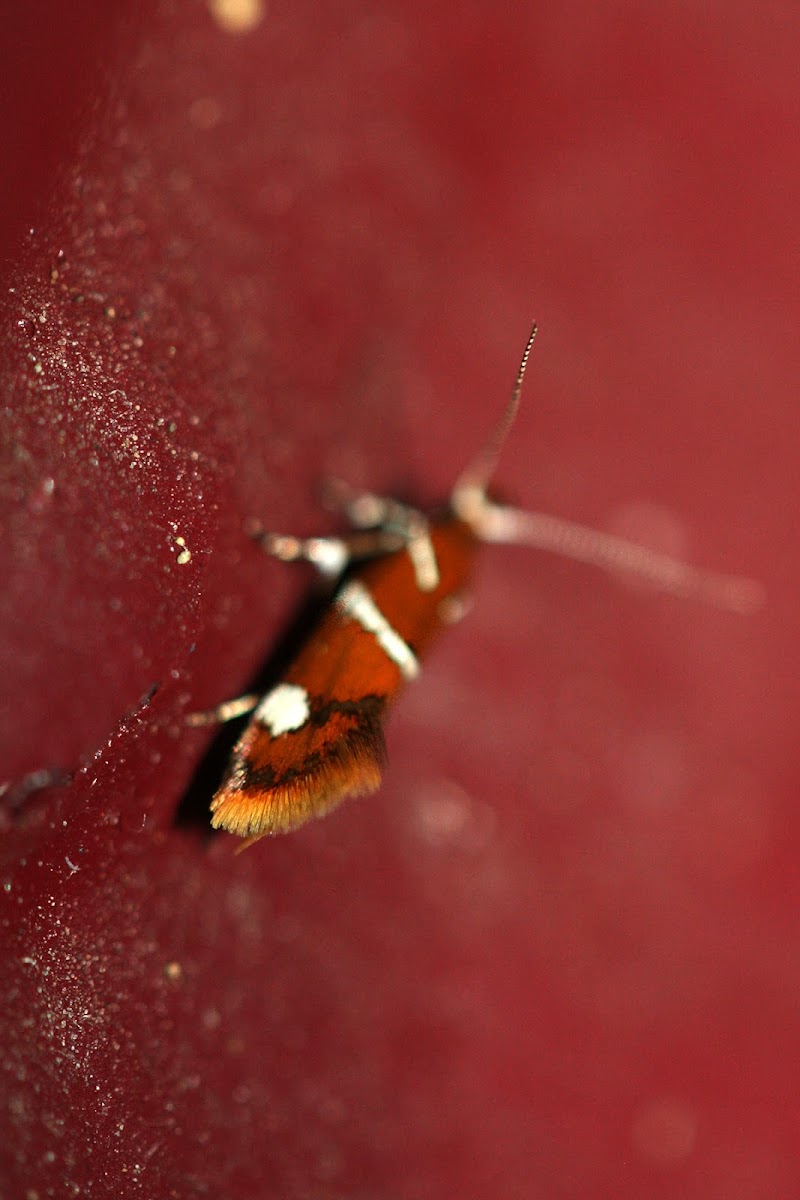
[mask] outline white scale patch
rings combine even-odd
[[[337,598],[336,603],[340,610],[347,616],[358,622],[365,631],[374,635],[378,643],[387,655],[398,667],[403,675],[410,680],[419,674],[419,663],[409,646],[383,616],[369,592],[359,581],[353,580],[342,589]]]
[[[256,719],[266,726],[273,737],[277,737],[285,733],[298,730],[307,722],[310,712],[307,692],[302,686],[282,683],[275,686],[260,702],[255,713]]]

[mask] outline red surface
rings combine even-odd
[[[108,5],[103,16],[84,1],[58,39],[33,36],[64,17],[55,4],[0,40],[15,150],[1,188],[6,259],[2,295],[2,780],[46,766],[81,767],[72,786],[32,795],[3,819],[1,1188],[11,1196],[284,1198],[795,1197],[800,1194],[798,780],[798,527],[797,12],[747,4],[661,12],[650,5],[487,7],[272,4],[256,31],[225,33],[201,4]],[[524,550],[486,549],[470,621],[440,646],[389,727],[390,771],[381,793],[287,839],[262,843],[244,856],[175,814],[208,740],[181,717],[245,687],[295,611],[309,576],[264,559],[241,531],[247,516],[299,533],[332,527],[313,498],[324,475],[429,499],[444,493],[507,397],[532,314],[541,322],[526,407],[499,472],[502,490],[529,504],[680,548],[697,561],[762,579],[769,606],[749,619],[654,595]]]

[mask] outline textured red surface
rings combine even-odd
[[[72,786],[34,794],[3,817],[0,1006],[3,1052],[0,1187],[11,1196],[284,1198],[794,1197],[800,1194],[798,816],[798,526],[797,11],[746,4],[660,11],[647,4],[488,6],[272,3],[257,29],[231,34],[200,4],[92,5],[82,0],[65,29],[62,6],[41,4],[1,39],[12,169],[2,180],[2,528],[0,780],[48,766],[80,767]],[[532,314],[541,320],[527,403],[498,481],[523,502],[684,550],[695,560],[762,579],[770,604],[750,619],[652,595],[525,550],[486,549],[470,621],[443,643],[389,727],[390,770],[383,791],[298,834],[235,857],[230,838],[207,839],[182,800],[208,738],[182,726],[183,713],[237,693],[274,645],[308,584],[307,574],[264,559],[241,532],[247,516],[300,533],[332,526],[313,500],[324,475],[431,499],[444,493],[505,399]],[[211,796],[211,770],[192,794]]]

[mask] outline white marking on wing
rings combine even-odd
[[[353,580],[342,588],[336,600],[337,606],[347,616],[358,622],[365,631],[374,635],[378,643],[387,655],[398,667],[403,675],[410,680],[419,674],[419,663],[409,646],[389,623],[380,611],[366,587],[357,580]]]
[[[277,737],[285,733],[298,730],[307,722],[310,712],[307,691],[299,685],[280,683],[267,693],[256,709],[255,718],[266,726],[273,737]]]

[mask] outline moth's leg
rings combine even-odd
[[[343,481],[330,479],[324,484],[323,501],[328,509],[342,514],[354,530],[347,535],[304,538],[266,531],[260,521],[248,521],[247,532],[268,554],[284,562],[305,561],[310,563],[324,576],[337,577],[353,559],[374,557],[413,543],[412,559],[418,572],[417,557],[425,557],[426,549],[419,546],[423,541],[430,547],[427,522],[423,514],[391,498],[355,489]],[[427,556],[433,556],[431,547]]]
[[[341,482],[330,486],[335,488],[339,505],[355,528],[353,532],[343,537],[331,536],[304,538],[266,531],[259,520],[250,520],[245,531],[267,554],[284,562],[307,561],[325,577],[334,579],[341,575],[353,559],[371,558],[407,546],[420,590],[433,591],[439,582],[438,566],[430,537],[427,518],[420,512],[391,499],[353,491]],[[185,721],[192,726],[202,726],[230,721],[253,711],[261,699],[259,694],[251,693],[222,703],[209,710],[188,714]]]
[[[382,528],[358,530],[344,536],[330,536],[303,538],[268,531],[256,520],[248,522],[247,533],[267,554],[284,562],[306,561],[315,567],[322,576],[335,579],[342,573],[353,559],[373,557],[402,547],[408,539],[396,531]]]
[[[261,693],[250,693],[222,703],[209,710],[187,714],[185,718],[185,723],[190,726],[197,727],[228,722],[253,711],[261,699]]]
[[[342,573],[352,559],[368,557],[399,548],[405,540],[395,533],[388,533],[382,529],[359,531],[345,537],[315,537],[302,539],[289,535],[272,533],[265,530],[259,521],[253,520],[247,523],[246,533],[267,553],[283,562],[306,561],[312,564],[323,576],[334,579]],[[227,722],[252,712],[257,706],[262,697],[260,693],[250,693],[221,703],[209,710],[187,714],[185,720],[188,725],[198,727]]]
[[[328,510],[342,515],[354,529],[361,530],[385,528],[405,529],[407,508],[391,497],[382,496],[366,491],[357,490],[343,480],[330,478],[325,481],[322,491],[322,503]]]
[[[343,514],[355,529],[370,531],[379,536],[374,553],[379,553],[406,545],[415,571],[417,585],[421,591],[434,591],[439,582],[438,566],[430,536],[428,519],[421,511],[388,497],[355,490],[342,480],[328,480],[323,494],[326,506]]]

